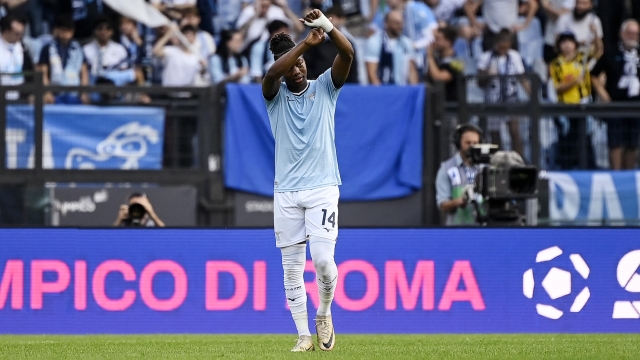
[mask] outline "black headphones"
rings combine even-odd
[[[459,151],[461,144],[460,145],[462,135],[467,132],[476,132],[479,136],[481,141],[482,141],[484,134],[483,130],[479,127],[471,123],[466,123],[457,126],[453,134],[453,143]]]

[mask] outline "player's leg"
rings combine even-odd
[[[303,204],[306,209],[305,214],[306,231],[309,238],[311,254],[316,273],[320,304],[316,316],[316,330],[318,337],[318,346],[325,351],[331,350],[335,344],[335,337],[331,312],[331,307],[338,279],[338,271],[334,258],[335,246],[338,233],[338,206],[339,191],[337,185],[305,192]]]
[[[331,239],[310,235],[310,248],[312,257],[316,271],[316,278],[319,296],[319,305],[315,319],[318,344],[321,350],[327,351],[332,350],[335,345],[335,333],[332,320],[331,307],[335,292],[338,280],[338,270],[334,258],[334,254],[336,241]]]
[[[306,260],[306,242],[304,210],[298,207],[293,200],[292,193],[275,193],[274,198],[274,226],[277,247],[281,249],[285,294],[299,337],[297,343],[291,351],[310,351],[314,349],[312,338],[309,330],[307,308],[307,297],[303,277]]]
[[[331,315],[331,307],[338,279],[338,272],[334,257],[336,241],[331,239],[311,235],[309,240],[310,244],[310,250],[315,269],[319,295],[319,306],[317,311],[317,315],[322,316],[326,316]]]
[[[284,272],[284,284],[287,303],[291,312],[299,337],[296,345],[291,351],[312,351],[314,347],[309,327],[307,308],[307,296],[303,278],[306,259],[306,242],[304,243],[281,248],[282,258],[282,264]]]

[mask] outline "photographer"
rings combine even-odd
[[[472,146],[478,144],[483,136],[483,131],[478,127],[472,124],[468,123],[457,127],[454,133],[453,142],[458,151],[453,157],[442,163],[436,178],[436,197],[438,208],[443,212],[447,214],[446,225],[476,225],[475,211],[471,205],[467,206],[469,198],[465,196],[467,185],[474,185],[479,166],[472,164],[470,156],[470,150]]]
[[[113,226],[120,227],[140,226],[143,227],[164,227],[165,225],[163,221],[157,216],[147,196],[143,193],[132,193],[127,200],[128,205],[121,205],[119,211],[118,216]]]

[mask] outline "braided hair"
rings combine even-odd
[[[269,46],[270,51],[273,53],[275,61],[277,60],[282,56],[295,47],[295,43],[289,34],[282,33],[278,33],[271,38]]]

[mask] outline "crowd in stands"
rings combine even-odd
[[[638,48],[639,29],[640,0],[382,0],[204,0],[146,0],[174,22],[171,26],[150,28],[114,11],[101,0],[0,0],[0,73],[18,73],[36,69],[44,73],[44,83],[61,85],[111,84],[120,85],[207,86],[225,82],[258,83],[274,60],[269,48],[270,37],[282,32],[289,33],[296,40],[302,39],[308,30],[297,20],[310,9],[322,10],[355,46],[356,57],[347,83],[367,85],[405,85],[431,81],[445,82],[446,100],[458,100],[457,79],[464,75],[516,75],[533,72],[550,85],[545,96],[554,101],[575,104],[596,101],[636,101],[640,95]],[[610,149],[610,166],[615,169],[635,167],[640,131],[640,122],[630,119],[611,119],[608,123],[608,141]],[[514,79],[489,79],[478,83],[484,101],[492,103],[517,101],[520,92],[530,93],[528,83]],[[305,54],[309,78],[313,79],[330,67],[336,51],[327,38],[325,43]],[[492,140],[500,142],[500,127],[506,123],[513,150],[523,153],[518,119],[506,116],[487,119]],[[556,120],[559,153],[573,153],[569,147],[576,143],[581,119]],[[96,100],[87,95],[47,93],[46,103],[89,103]],[[578,165],[575,157],[567,156],[559,166],[568,170]],[[2,76],[1,84],[17,84],[24,80],[19,76]],[[151,101],[147,96],[140,96],[135,100],[142,103]],[[16,98],[18,93],[8,93],[6,98]],[[596,166],[590,154],[589,167]]]

